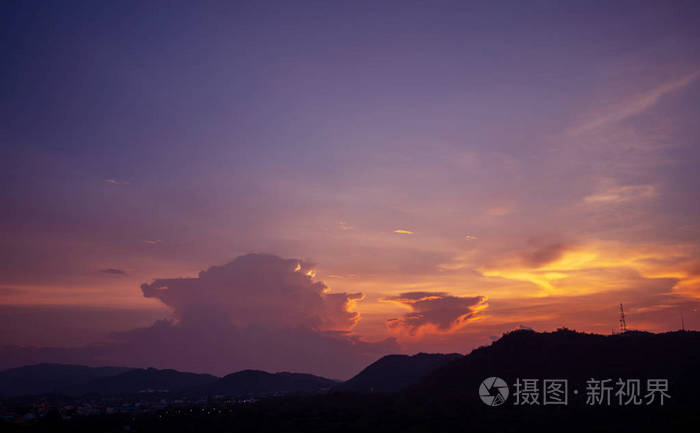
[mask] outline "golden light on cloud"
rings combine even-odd
[[[465,234],[465,239],[468,240],[474,240],[479,239],[475,236],[471,235],[467,234],[466,236]]]
[[[552,295],[565,295],[572,296],[594,293],[605,289],[599,286],[590,286],[586,284],[577,284],[576,275],[580,272],[598,272],[604,269],[629,266],[629,260],[621,256],[602,254],[592,247],[580,247],[581,249],[566,251],[559,257],[548,263],[537,266],[533,266],[527,263],[515,263],[482,271],[482,275],[489,277],[499,277],[513,280],[529,282],[535,284],[540,290],[529,293],[529,296],[540,297]],[[570,280],[564,289],[562,283],[566,278]]]
[[[693,254],[683,246],[637,246],[633,248],[610,242],[575,246],[565,250],[558,256],[545,263],[533,264],[519,258],[507,260],[502,264],[479,269],[484,277],[498,277],[512,280],[529,282],[534,284],[540,289],[525,295],[537,297],[553,295],[562,296],[571,296],[597,293],[611,288],[603,284],[606,273],[628,271],[641,278],[652,279],[675,279],[674,290],[700,297],[700,278],[693,270],[698,265],[692,260]],[[598,281],[598,284],[590,284],[591,281]]]
[[[297,263],[295,269],[294,267],[294,272],[302,272],[307,276],[314,279],[317,274],[316,270],[314,269],[309,269],[307,266],[306,269],[303,268],[301,263]]]
[[[413,234],[413,231],[408,230],[404,229],[397,229],[392,232],[399,234]]]

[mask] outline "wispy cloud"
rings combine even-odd
[[[352,226],[344,221],[339,221],[337,224],[340,230],[347,231],[352,230],[355,228]]]
[[[498,205],[496,206],[490,207],[485,211],[486,215],[491,216],[497,216],[495,217],[505,216],[510,214],[513,212],[513,208],[509,205]]]
[[[602,204],[627,202],[641,199],[650,198],[656,195],[656,188],[652,185],[629,185],[627,186],[621,186],[610,188],[606,190],[586,196],[584,199],[584,203],[595,204]]]
[[[609,124],[621,121],[641,113],[656,105],[661,98],[666,95],[673,92],[678,91],[688,86],[700,77],[700,69],[679,79],[664,82],[656,87],[628,100],[616,105],[606,112],[590,120],[567,131],[567,135],[573,136],[588,132]]]
[[[474,240],[479,239],[475,236],[471,235],[467,234],[466,236],[465,234],[465,239],[468,240]]]
[[[108,268],[100,270],[100,272],[105,274],[120,275],[125,275],[128,273],[127,272],[121,269],[111,268]]]
[[[107,183],[117,185],[125,185],[130,183],[127,181],[120,181],[116,179],[110,178],[109,179],[105,179],[104,182]]]
[[[23,292],[23,290],[14,288],[6,287],[0,287],[0,296],[8,296],[15,295],[19,294]]]
[[[404,229],[397,229],[392,232],[399,234],[413,234],[413,231],[408,230]]]
[[[145,240],[144,243],[151,245],[155,245],[162,242],[162,240]]]
[[[518,294],[528,296],[577,296],[623,289],[630,286],[630,281],[655,280],[654,284],[659,284],[659,279],[667,279],[672,281],[670,285],[676,294],[682,294],[700,299],[700,264],[697,259],[697,248],[687,244],[644,244],[628,245],[624,243],[610,241],[581,244],[558,243],[549,245],[500,259],[492,265],[479,270],[484,277],[498,277],[516,281],[531,282],[541,290],[528,293],[524,290],[518,288]]]

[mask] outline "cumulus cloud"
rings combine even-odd
[[[411,307],[412,311],[398,318],[388,320],[387,324],[390,329],[399,330],[408,330],[410,335],[415,335],[420,330],[426,328],[432,328],[442,331],[450,331],[462,326],[475,316],[481,309],[485,308],[485,297],[481,296],[467,297],[452,296],[444,292],[408,292],[385,298],[385,300],[394,302]]]
[[[222,266],[213,266],[202,272],[195,278],[159,279],[141,286],[144,296],[157,299],[173,309],[178,319],[183,322],[200,319],[204,313],[208,318],[214,315],[237,326],[259,324],[274,328],[302,326],[317,330],[349,331],[359,319],[359,314],[350,310],[354,303],[362,298],[362,293],[330,293],[328,287],[322,282],[313,280],[313,264],[295,259],[284,259],[270,254],[248,254]]]

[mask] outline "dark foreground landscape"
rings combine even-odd
[[[102,368],[45,364],[0,372],[1,432],[169,432],[302,431],[306,432],[357,431],[390,431],[413,432],[454,431],[518,432],[523,431],[610,432],[683,431],[700,425],[699,403],[700,381],[700,333],[689,331],[654,334],[633,331],[611,336],[584,334],[563,329],[552,333],[513,331],[489,346],[476,349],[466,356],[451,354],[392,355],[384,357],[348,381],[340,382],[305,374],[281,373],[277,374],[248,370],[221,377],[152,369]],[[507,396],[498,387],[480,388],[483,380],[499,376],[508,386]]]

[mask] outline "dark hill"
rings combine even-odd
[[[23,395],[32,395],[56,392],[65,392],[68,388],[85,384],[96,379],[118,375],[132,369],[124,367],[90,367],[78,365],[70,365],[43,363],[42,364],[32,365],[9,369],[0,372],[0,396],[5,397]]]
[[[333,380],[308,374],[282,372],[274,374],[257,370],[243,370],[226,376],[210,384],[191,390],[193,392],[211,395],[223,395],[243,397],[248,396],[257,397],[269,395],[300,394],[315,393],[327,391],[338,382]]]
[[[644,387],[646,379],[668,379],[672,402],[679,404],[694,404],[697,400],[696,392],[700,387],[700,333],[684,331],[655,334],[643,332],[631,332],[609,336],[579,333],[565,329],[550,333],[539,333],[531,331],[516,331],[506,334],[492,345],[474,350],[470,354],[435,371],[409,391],[412,396],[423,399],[474,402],[479,406],[478,387],[483,379],[493,376],[502,378],[512,387],[517,378],[557,379],[564,378],[569,382],[570,395],[577,389],[580,397],[571,399],[573,404],[585,402],[586,381],[590,378],[601,379],[640,379]]]
[[[416,383],[435,370],[450,362],[463,357],[461,354],[432,354],[420,353],[412,356],[406,355],[389,355],[382,358],[367,367],[354,377],[336,387],[335,390],[350,391],[363,393],[374,392],[381,392],[385,393],[396,392]]]
[[[73,387],[66,390],[71,394],[80,394],[95,393],[103,395],[128,394],[149,391],[160,391],[175,392],[184,390],[189,388],[201,386],[215,382],[218,378],[212,375],[181,372],[170,369],[162,369],[150,368],[146,369],[134,369],[117,375],[93,380],[83,385]]]

